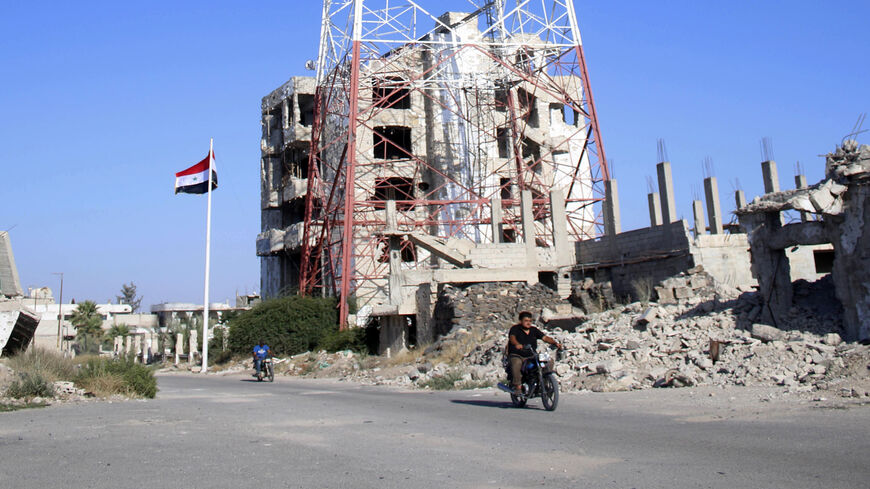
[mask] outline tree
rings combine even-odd
[[[102,318],[100,314],[97,310],[97,306],[95,302],[87,300],[78,304],[76,308],[70,316],[70,321],[76,329],[76,339],[84,352],[91,352],[95,350],[102,335]]]
[[[128,284],[122,284],[121,295],[116,297],[119,304],[130,304],[133,312],[137,312],[140,307],[142,300],[142,296],[136,297],[137,288],[136,286],[132,281]]]
[[[113,342],[115,338],[119,336],[124,337],[130,335],[130,330],[128,326],[124,324],[116,324],[111,327],[108,331],[106,331],[103,337],[103,345],[106,347],[112,348]]]

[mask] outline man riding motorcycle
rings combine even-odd
[[[562,350],[564,346],[532,325],[532,315],[529,311],[524,311],[519,314],[519,323],[511,327],[509,331],[509,339],[507,349],[508,360],[509,359],[514,391],[516,396],[522,396],[522,367],[525,360],[535,353],[538,339],[553,345]]]
[[[270,349],[268,345],[267,346],[261,338],[253,349],[254,370],[255,370],[254,377],[260,372],[261,364],[264,359],[272,357]]]

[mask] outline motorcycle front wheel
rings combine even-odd
[[[268,376],[269,382],[273,382],[274,380],[274,373],[272,365],[269,365],[268,368]]]
[[[551,373],[544,376],[541,395],[544,408],[548,411],[554,411],[558,405],[559,395],[559,387],[558,382],[554,373]]]

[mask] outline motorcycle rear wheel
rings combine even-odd
[[[514,407],[521,408],[525,407],[527,400],[526,398],[517,396],[513,394],[510,395],[510,396],[512,403]]]
[[[554,411],[558,405],[559,395],[559,385],[554,373],[551,373],[544,376],[541,395],[543,406],[548,411]]]

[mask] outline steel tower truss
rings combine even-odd
[[[545,247],[553,239],[549,221],[548,191],[559,187],[565,194],[570,236],[576,240],[593,238],[600,233],[603,183],[609,176],[573,2],[569,0],[465,0],[467,15],[438,16],[420,0],[324,0],[302,249],[301,292],[338,296],[342,324],[348,316],[348,298],[354,295],[361,306],[385,294],[392,257],[385,253],[388,241],[385,200],[396,200],[398,228],[406,232],[419,231],[442,238],[466,238],[478,243],[492,241],[490,204],[493,198],[500,199],[506,240],[532,238]],[[532,191],[536,224],[536,237],[521,236],[519,191]],[[437,260],[406,240],[402,241],[402,269],[439,266]],[[540,118],[559,118],[560,129],[541,134]],[[550,113],[541,113],[539,100],[545,100]]]

